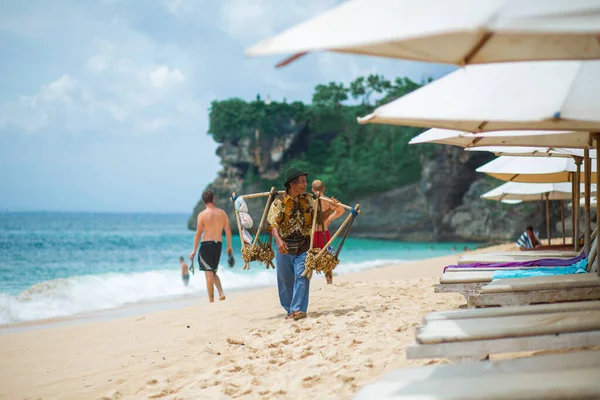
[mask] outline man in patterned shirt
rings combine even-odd
[[[313,203],[312,195],[306,193],[307,181],[307,173],[295,168],[289,168],[285,173],[285,183],[286,193],[274,200],[268,214],[268,219],[273,237],[276,242],[276,263],[278,288],[280,303],[287,313],[287,318],[301,319],[306,317],[309,294],[309,280],[301,275],[305,269],[305,262],[310,243],[310,238],[312,225]]]

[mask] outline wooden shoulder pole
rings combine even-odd
[[[256,193],[239,196],[245,199],[251,199],[256,198],[269,196],[272,193],[270,192],[263,192],[259,193]],[[285,191],[278,191],[277,194],[281,194],[285,193]]]
[[[353,208],[340,202],[337,202],[337,203],[326,197],[322,197],[321,200],[329,203],[335,206],[344,208],[344,209],[349,211],[353,209]]]
[[[269,193],[269,197],[265,206],[258,229],[255,235],[255,237],[252,244],[253,248],[255,246],[261,233],[266,221],[269,209],[274,197],[276,192],[275,187],[272,187],[270,192]]]
[[[324,245],[324,246],[314,259],[316,260],[322,256],[327,249],[339,235],[342,231],[343,229],[348,223],[353,216],[352,214],[349,214],[342,224],[331,238],[328,243]],[[354,210],[358,212],[360,208],[360,204],[357,204],[354,209]]]
[[[316,194],[316,199],[314,204],[314,208],[312,225],[311,232],[310,245],[309,249],[312,250],[314,245],[314,240],[316,225],[317,219],[317,215],[319,211],[320,205],[320,194],[318,191]]]

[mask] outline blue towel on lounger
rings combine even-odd
[[[544,276],[563,275],[574,274],[587,273],[587,267],[588,259],[582,259],[576,263],[565,267],[547,267],[527,269],[517,270],[498,270],[494,272],[492,280],[512,278],[520,278],[538,276]]]

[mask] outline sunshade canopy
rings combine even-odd
[[[503,0],[349,0],[312,19],[297,25],[248,49],[246,55],[253,56],[276,54],[295,54],[286,61],[292,61],[303,53],[324,50],[338,52],[462,65],[511,61],[600,59],[600,2],[592,0],[543,0],[537,1]]]
[[[552,158],[501,156],[478,168],[476,171],[485,173],[499,180],[517,182],[540,183],[549,183],[572,182],[577,169],[574,160],[567,158]],[[591,182],[596,184],[596,173],[591,173]],[[584,180],[583,165],[582,164],[580,178],[582,183]],[[592,165],[592,172],[596,171],[595,165]]]
[[[584,150],[578,149],[572,149],[548,147],[523,147],[501,146],[495,146],[479,147],[475,146],[475,147],[464,148],[468,151],[486,151],[491,152],[498,156],[522,156],[545,157],[555,157],[570,158],[577,157],[584,158]],[[597,158],[597,151],[594,149],[589,149],[589,156],[592,160]]]
[[[502,201],[508,200],[523,201],[534,201],[545,200],[547,194],[549,200],[572,200],[572,183],[530,183],[508,182],[480,196],[484,199]],[[592,185],[591,189],[594,194],[596,191],[596,185]],[[584,192],[584,185],[581,185],[581,192]]]
[[[528,146],[547,147],[570,148],[579,149],[590,148],[590,136],[588,132],[579,132],[575,131],[567,132],[539,131],[511,131],[489,132],[476,134],[460,131],[434,128],[426,131],[410,140],[409,144],[430,143],[434,143],[454,145],[463,147],[506,146],[512,146],[519,147]]]
[[[392,102],[377,108],[370,115],[358,119],[360,123],[376,123],[452,129],[474,133],[507,130],[571,130],[600,132],[600,61],[565,61],[561,62],[527,62],[470,66],[452,73]]]

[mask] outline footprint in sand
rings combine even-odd
[[[349,383],[355,380],[356,378],[352,376],[348,376],[340,375],[337,377],[339,378],[345,383]]]
[[[303,359],[310,356],[314,354],[313,352],[309,351],[305,351],[300,355],[300,359]]]
[[[110,391],[108,395],[101,398],[101,400],[119,400],[122,398],[122,394],[117,390]]]
[[[242,370],[242,369],[243,368],[238,365],[234,365],[233,367],[227,370],[227,372],[233,373],[238,372]]]
[[[160,398],[169,395],[169,393],[163,390],[162,390],[158,392],[154,392],[147,395],[148,398]]]
[[[321,382],[321,378],[320,377],[316,375],[311,375],[313,376],[308,376],[304,378],[303,379],[302,387],[309,388],[318,383]]]
[[[238,345],[243,346],[245,345],[244,341],[236,339],[231,338],[227,338],[226,341],[231,345]]]

